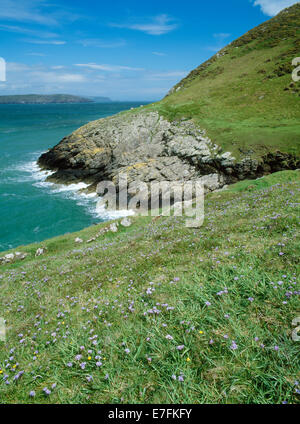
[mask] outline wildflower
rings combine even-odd
[[[173,374],[172,377],[173,380],[176,380],[177,379],[176,375]]]
[[[230,348],[233,350],[235,350],[239,347],[238,346],[235,342],[236,341],[232,341],[232,344]]]
[[[30,390],[29,396],[31,397],[35,397],[36,394],[34,390],[32,390],[31,392]]]
[[[166,339],[171,340],[173,340],[173,337],[171,335],[167,335],[166,338]]]
[[[204,334],[204,332],[200,330],[199,333],[200,334]]]
[[[130,349],[126,348],[125,351],[126,354],[129,354],[130,353]]]
[[[92,359],[90,355],[87,359],[90,361]]]
[[[254,299],[253,297],[249,297],[248,299],[251,303],[252,301],[253,303]]]
[[[181,374],[178,378],[178,381],[183,382],[184,380],[184,378]]]
[[[275,352],[276,351],[280,350],[279,349],[279,348],[276,344],[274,347]]]
[[[206,306],[211,306],[211,303],[208,301],[205,302]]]
[[[185,345],[179,345],[178,347],[177,345],[177,350],[181,351],[182,350],[184,349]]]
[[[51,391],[46,387],[44,388],[43,389],[43,390],[46,395],[50,395],[51,393]]]
[[[186,360],[188,362],[190,362],[191,360],[188,356]]]
[[[102,362],[98,361],[97,363],[96,361],[96,366],[98,367],[102,366]]]
[[[214,342],[214,340],[212,339],[210,339],[209,344],[213,344]]]
[[[93,377],[89,375],[89,376],[86,377],[87,381],[89,382],[93,381]]]

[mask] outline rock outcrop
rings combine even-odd
[[[57,182],[68,183],[80,180],[94,185],[104,180],[110,180],[118,184],[120,174],[126,173],[128,182],[138,181],[148,183],[155,181],[172,181],[181,182],[201,179],[207,191],[221,189],[224,185],[245,178],[256,178],[272,171],[274,167],[285,168],[295,168],[300,165],[289,163],[289,158],[277,152],[277,157],[271,154],[260,161],[245,157],[241,160],[237,161],[230,152],[224,152],[207,137],[204,130],[196,126],[192,120],[182,120],[178,122],[169,122],[156,112],[141,110],[122,113],[111,117],[94,121],[80,128],[65,138],[56,146],[40,157],[38,165],[57,171],[48,178]]]

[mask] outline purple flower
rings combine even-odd
[[[206,306],[211,306],[211,303],[208,301],[205,302]]]
[[[177,350],[181,351],[182,350],[184,349],[185,345],[179,345],[178,347],[177,345]]]
[[[232,344],[230,348],[233,350],[235,350],[239,347],[238,346],[235,342],[236,341],[232,341]]]
[[[89,382],[93,381],[93,377],[89,375],[89,376],[86,377],[87,381]]]
[[[44,388],[43,389],[43,390],[46,395],[50,395],[51,394],[51,390],[50,390],[46,387]]]
[[[178,381],[183,382],[184,380],[184,378],[181,374],[178,378]]]
[[[280,350],[279,349],[279,348],[276,344],[274,347],[275,352],[276,351]]]
[[[102,362],[98,361],[97,363],[96,361],[96,366],[98,367],[102,366]]]
[[[126,348],[125,351],[126,354],[129,354],[130,353],[130,349]]]
[[[249,297],[248,299],[251,303],[252,301],[253,303],[254,299],[253,297]]]
[[[166,338],[166,339],[171,340],[173,340],[173,337],[171,335],[167,335]]]
[[[34,390],[32,390],[31,392],[30,390],[29,396],[31,397],[35,397],[36,394]]]

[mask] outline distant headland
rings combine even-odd
[[[34,94],[29,94],[27,95],[5,95],[0,96],[0,104],[50,104],[73,103],[84,103],[103,102],[101,103],[111,102],[111,99],[104,97],[87,98],[73,95],[63,94],[46,95]]]

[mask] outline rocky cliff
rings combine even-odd
[[[89,123],[68,136],[39,159],[40,166],[56,170],[51,179],[67,182],[82,180],[94,184],[106,179],[118,182],[119,173],[127,173],[129,183],[134,180],[146,182],[157,181],[180,181],[202,179],[208,191],[222,188],[226,184],[247,178],[256,178],[269,173],[285,169],[295,169],[300,166],[299,157],[300,113],[297,83],[291,83],[292,61],[300,45],[300,5],[296,4],[233,42],[183,80],[160,102]],[[292,84],[294,89],[286,90]]]
[[[260,160],[256,160],[246,157],[238,161],[234,158],[230,152],[224,152],[206,136],[205,131],[200,128],[191,120],[185,120],[170,122],[160,116],[157,112],[138,111],[125,113],[91,122],[66,137],[56,146],[40,157],[39,162],[40,166],[56,170],[50,178],[55,181],[67,183],[79,180],[94,184],[106,179],[117,182],[119,173],[126,173],[129,183],[134,180],[149,183],[153,181],[182,181],[193,180],[201,178],[207,190],[215,190],[238,180],[248,178],[255,178],[264,174],[286,168],[295,168],[299,165],[292,156],[279,153],[268,154]]]

